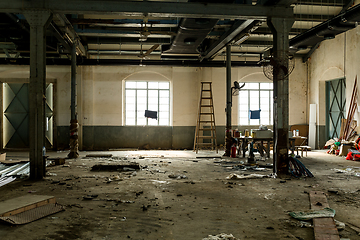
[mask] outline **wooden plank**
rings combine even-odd
[[[38,195],[29,194],[29,195],[22,196],[17,198],[6,200],[2,202],[0,202],[0,217],[4,217],[13,215],[21,213],[25,211],[39,207],[51,203],[55,204],[56,200],[54,196]]]
[[[340,240],[339,234],[337,229],[333,218],[314,218],[313,220],[314,228],[314,232],[315,240]],[[311,209],[316,210],[320,210],[324,208],[329,207],[326,196],[323,192],[315,191],[311,191],[309,195],[310,199],[310,201]]]

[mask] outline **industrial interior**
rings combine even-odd
[[[360,239],[360,170],[358,84],[360,53],[360,0],[211,0],[126,1],[114,0],[13,0],[0,2],[0,106],[2,113],[0,132],[0,235],[12,239],[277,239]]]

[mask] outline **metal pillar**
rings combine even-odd
[[[228,44],[226,47],[226,147],[225,151],[224,156],[230,156],[231,147],[232,143],[231,137],[231,127],[232,129],[231,122],[232,99],[231,86],[231,45]]]
[[[279,70],[280,67],[284,67],[288,68],[288,61],[285,61],[285,66],[281,66],[281,64],[274,65],[273,70],[273,84],[274,88],[273,94],[274,102],[273,106],[274,126],[274,173],[281,175],[288,173],[289,159],[288,161],[289,143],[289,95],[289,77],[284,75],[284,72]],[[274,59],[281,59],[288,58],[289,48],[289,32],[294,22],[292,18],[287,19],[281,18],[269,18],[267,22],[273,34],[273,41]]]
[[[76,69],[76,63],[77,65],[76,59],[76,55],[77,41],[76,39],[73,43],[72,49],[71,60],[71,111],[70,132],[70,152],[68,155],[69,158],[76,158],[79,156],[78,149],[78,123],[76,109],[77,105],[76,100],[77,93],[76,92],[76,84],[77,86],[76,77],[77,74]]]
[[[45,162],[43,154],[45,146],[45,126],[46,128],[45,119],[45,105],[46,99],[45,95],[46,83],[46,29],[52,18],[52,14],[48,11],[38,10],[40,11],[29,11],[24,14],[30,26],[30,72],[29,95],[29,126],[30,148],[30,179],[42,179],[45,174]]]

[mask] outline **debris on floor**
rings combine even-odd
[[[239,240],[231,234],[228,234],[222,233],[215,236],[211,235],[208,235],[208,237],[201,239],[204,240]]]
[[[296,158],[292,157],[289,157],[289,170],[292,175],[296,177],[302,177],[300,176],[309,177],[314,177],[312,173],[305,167],[303,163]]]
[[[186,175],[176,174],[172,174],[168,175],[169,178],[178,179],[187,179],[187,176]]]
[[[17,176],[28,176],[29,174],[30,169],[29,168],[29,163],[21,163],[14,165],[10,165],[0,164],[0,187],[5,185],[15,180]]]
[[[360,177],[360,167],[348,167],[346,168],[340,168],[342,169],[337,168],[331,169],[334,171],[339,174],[342,173],[346,175],[357,176],[355,177]]]
[[[0,207],[0,221],[1,221],[15,225],[24,224],[31,222],[55,213],[65,210],[62,206],[56,203],[56,199],[52,196],[36,195],[25,195],[20,197],[8,200],[1,202]]]
[[[335,210],[330,208],[325,208],[321,210],[313,210],[294,212],[290,212],[289,215],[296,219],[301,220],[309,220],[315,218],[334,217],[335,215]]]
[[[257,174],[240,175],[234,173],[230,174],[227,178],[226,176],[226,179],[234,180],[241,179],[250,179],[263,178],[268,177],[267,175]]]
[[[336,226],[338,230],[344,230],[346,226],[345,223],[339,221],[334,219]]]
[[[86,155],[86,158],[110,158],[114,155],[110,154],[90,154]]]
[[[360,227],[348,222],[347,221],[347,226],[348,226],[353,230],[360,236]]]
[[[133,171],[138,170],[140,169],[140,165],[138,163],[132,162],[133,163],[121,164],[98,164],[94,165],[91,169],[91,171]]]

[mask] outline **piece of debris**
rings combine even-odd
[[[149,207],[150,209],[151,205],[147,205],[147,206],[144,205],[140,208],[144,211],[147,211]]]
[[[16,198],[7,200],[0,203],[0,220],[4,222],[16,225],[21,224],[25,224],[39,219],[58,212],[65,210],[62,206],[56,203],[56,199],[52,196],[36,195],[30,194],[32,195],[25,195],[21,197]]]
[[[267,177],[266,175],[258,174],[241,175],[240,175],[233,173],[231,174],[227,177],[225,178],[228,179],[232,180],[243,179],[250,179],[263,178]]]
[[[65,163],[65,158],[48,158],[48,160],[52,162],[53,165],[64,165]]]
[[[219,234],[215,236],[212,235],[208,235],[208,237],[201,239],[204,240],[240,240],[238,239],[231,234],[219,233],[221,234]]]
[[[86,158],[110,158],[114,155],[110,154],[90,154],[86,155]]]
[[[140,165],[138,163],[132,162],[134,163],[125,164],[127,165],[121,164],[110,164],[106,165],[104,164],[100,164],[94,165],[91,169],[91,171],[130,171],[125,169],[133,169],[138,170],[140,169]]]
[[[178,174],[179,175],[171,174],[167,176],[170,178],[177,179],[187,179],[187,176],[186,175],[182,175]]]
[[[84,198],[82,199],[87,200],[91,200],[99,196],[97,195],[87,195],[82,197]]]
[[[345,228],[345,223],[339,221],[335,219],[334,218],[335,224],[338,230],[344,230]]]
[[[335,215],[335,210],[330,208],[325,208],[321,210],[312,210],[300,212],[290,212],[289,215],[299,220],[309,220],[315,218],[319,218],[334,217]]]

